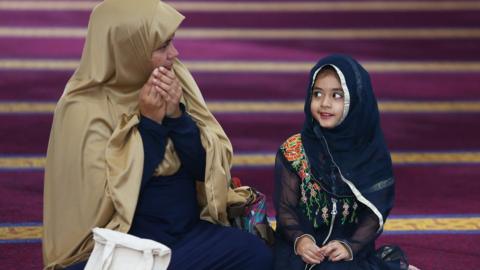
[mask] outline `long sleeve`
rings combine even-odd
[[[298,204],[300,196],[300,180],[297,175],[291,172],[286,166],[286,162],[282,154],[278,152],[276,157],[275,166],[275,190],[274,203],[277,215],[277,227],[279,231],[285,239],[293,244],[298,237],[304,234],[311,234],[314,232],[306,231],[305,226],[302,226],[298,214]]]
[[[375,240],[381,233],[377,232],[379,225],[378,219],[372,211],[365,206],[359,214],[359,222],[355,231],[350,239],[346,239],[352,250],[354,257],[359,252],[367,245],[374,242]]]
[[[206,153],[201,143],[200,134],[199,130],[195,123],[186,112],[183,111],[181,116],[177,118],[166,118],[163,123],[170,131],[169,136],[172,140],[176,151],[180,159],[183,166],[189,174],[197,180],[204,180],[205,171]]]
[[[141,187],[143,188],[152,176],[155,170],[158,165],[163,159],[165,152],[166,142],[168,131],[168,129],[152,120],[142,115],[138,127],[143,142],[144,152],[144,166],[142,178],[142,182]]]

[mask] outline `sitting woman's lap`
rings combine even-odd
[[[194,269],[199,270],[203,269],[207,270],[233,270],[256,269],[262,270],[272,269],[273,259],[272,252],[259,237],[235,228],[225,227],[207,222],[201,220],[198,225],[177,243],[172,248],[172,257],[168,269],[173,270]],[[66,268],[68,270],[79,270],[84,269],[86,262],[82,262]]]
[[[186,236],[172,248],[172,260],[169,269],[220,269],[224,270],[259,269],[271,269],[273,261],[271,251],[258,237],[235,228],[221,226],[202,221]]]

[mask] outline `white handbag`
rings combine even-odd
[[[85,270],[164,270],[168,267],[171,257],[171,250],[167,246],[149,239],[144,239],[131,235],[107,229],[99,228],[93,228],[93,237],[95,241],[95,245],[92,253],[86,265]]]

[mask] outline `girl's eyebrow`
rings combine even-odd
[[[334,88],[330,90],[334,91],[338,91],[343,92],[343,89],[341,88]],[[312,90],[312,91],[317,90],[322,90],[323,92],[324,89],[318,87],[314,87]]]

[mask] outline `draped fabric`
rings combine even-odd
[[[129,230],[136,207],[143,170],[143,146],[141,137],[136,127],[139,122],[138,99],[139,91],[154,69],[150,60],[152,52],[172,37],[184,17],[170,6],[157,0],[106,0],[95,7],[91,14],[84,48],[79,66],[68,82],[55,110],[49,143],[45,170],[43,255],[45,270],[66,266],[78,261],[86,260],[93,247],[91,228],[102,227],[124,232]],[[199,127],[202,143],[206,153],[205,179],[198,187],[198,197],[201,207],[201,218],[211,222],[228,225],[226,210],[227,204],[245,202],[244,198],[229,188],[232,147],[225,133],[206,106],[200,91],[189,71],[180,61],[176,59],[173,68],[183,87],[183,101],[187,111]],[[166,147],[164,159],[156,170],[156,175],[170,175],[176,172],[180,166],[180,161],[170,140]]]

